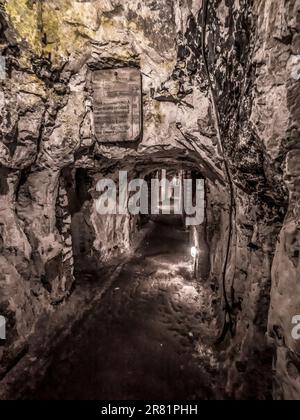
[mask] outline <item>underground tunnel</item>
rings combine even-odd
[[[159,405],[149,405],[149,414],[178,414],[178,401],[196,403],[203,400],[300,400],[300,264],[299,187],[300,165],[299,139],[300,123],[300,0],[128,0],[45,1],[29,0],[1,0],[0,5],[0,331],[0,400],[85,400],[102,402],[106,414],[127,414],[121,408],[139,401],[160,401]]]

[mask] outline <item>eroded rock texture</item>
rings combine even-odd
[[[209,64],[213,79],[215,95],[220,117],[221,135],[225,143],[226,153],[231,169],[234,183],[235,207],[235,239],[233,244],[229,271],[234,292],[233,307],[241,305],[242,310],[237,313],[236,335],[231,345],[231,360],[235,365],[234,369],[228,365],[230,372],[228,384],[235,397],[243,397],[253,390],[253,372],[259,380],[255,386],[263,385],[267,377],[264,367],[268,356],[264,335],[266,329],[271,284],[271,310],[269,316],[269,334],[275,341],[278,356],[275,375],[277,387],[274,398],[298,398],[297,380],[298,358],[297,347],[291,336],[291,320],[295,313],[299,312],[296,281],[298,264],[296,226],[298,217],[295,211],[289,209],[278,244],[278,236],[288,204],[290,209],[298,208],[294,187],[298,163],[295,138],[297,137],[299,120],[296,115],[298,108],[297,90],[299,86],[296,75],[297,50],[299,2],[280,2],[240,1],[238,8],[235,2],[227,2],[227,12],[225,21],[222,1],[210,4],[207,18],[209,29]],[[258,357],[262,361],[253,366],[251,361]],[[242,374],[244,382],[239,382]]]
[[[206,180],[207,204],[207,239],[210,252],[210,272],[205,279],[218,293],[218,298],[206,304],[213,305],[218,322],[227,375],[226,396],[233,398],[271,398],[272,357],[275,352],[275,398],[299,398],[299,344],[291,336],[291,318],[299,312],[299,189],[298,184],[300,155],[298,150],[300,97],[298,80],[300,7],[299,0],[155,0],[104,0],[84,1],[54,0],[50,1],[8,0],[1,2],[1,51],[6,60],[6,79],[1,81],[0,198],[0,312],[8,318],[10,324],[8,341],[0,349],[0,375],[4,374],[22,352],[39,316],[44,312],[50,313],[70,295],[78,272],[86,265],[95,268],[131,249],[139,224],[139,218],[126,216],[99,218],[95,208],[96,182],[104,176],[117,178],[119,170],[128,170],[130,177],[145,176],[155,170],[170,167],[198,171]],[[143,76],[143,137],[128,148],[123,144],[105,145],[95,138],[93,118],[93,94],[91,80],[93,69],[139,67]],[[230,215],[232,219],[230,249],[225,282],[222,274],[227,248]],[[267,329],[274,343],[266,340]]]

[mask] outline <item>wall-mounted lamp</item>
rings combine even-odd
[[[193,259],[197,258],[198,254],[198,250],[194,245],[191,249],[191,254],[192,258],[195,258]]]
[[[194,245],[191,249],[191,256],[193,259],[193,268],[194,278],[197,279],[198,277],[198,259],[199,251],[197,247],[195,246]]]

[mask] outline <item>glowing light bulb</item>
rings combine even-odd
[[[196,247],[194,245],[191,249],[191,256],[194,258],[196,258],[198,254],[198,251]]]

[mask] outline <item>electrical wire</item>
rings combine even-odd
[[[229,329],[233,336],[234,334],[233,310],[228,299],[226,286],[227,272],[229,264],[231,243],[233,232],[233,219],[235,204],[235,198],[233,181],[229,164],[222,138],[220,126],[220,116],[218,108],[213,84],[211,78],[206,50],[206,41],[208,17],[209,0],[204,0],[203,4],[202,37],[202,53],[205,69],[207,75],[211,97],[214,115],[215,115],[216,123],[217,136],[224,163],[225,171],[226,176],[230,192],[229,219],[229,223],[228,236],[224,261],[222,271],[222,284],[225,307],[225,316],[223,329],[216,343],[222,342],[226,336]]]

